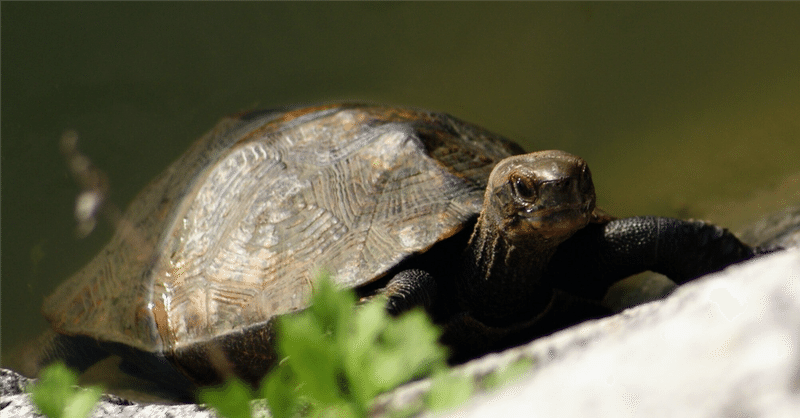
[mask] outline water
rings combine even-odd
[[[249,109],[334,100],[362,100],[442,110],[519,141],[528,149],[560,148],[583,156],[593,169],[600,206],[617,215],[650,214],[705,218],[736,228],[769,211],[800,202],[800,32],[799,4],[579,4],[488,4],[124,3],[16,3],[2,4],[2,363],[14,361],[13,349],[47,327],[39,312],[42,300],[63,279],[86,263],[111,235],[106,225],[84,240],[75,239],[72,211],[78,188],[70,178],[57,146],[62,131],[74,128],[80,135],[80,148],[108,173],[114,203],[122,206],[223,115]]]

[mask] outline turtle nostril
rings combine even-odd
[[[548,182],[548,189],[562,196],[565,192],[569,192],[572,189],[573,183],[572,179],[567,178],[563,178],[554,181]]]

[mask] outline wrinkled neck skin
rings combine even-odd
[[[507,231],[503,225],[487,216],[481,215],[461,261],[463,272],[460,278],[463,282],[458,286],[462,306],[471,316],[487,325],[494,326],[507,325],[531,319],[543,311],[551,299],[552,288],[542,281],[543,272],[558,246],[566,237],[557,239],[540,236],[529,236],[524,239],[512,239],[499,231]]]

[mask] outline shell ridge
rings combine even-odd
[[[479,212],[486,178],[494,164],[515,150],[502,139],[442,114],[375,106],[333,105],[316,108],[248,115],[242,120],[224,119],[140,193],[125,213],[136,229],[142,230],[153,253],[130,252],[117,234],[102,253],[85,267],[85,272],[61,287],[76,286],[81,290],[58,290],[50,299],[71,296],[71,301],[49,308],[53,325],[71,323],[74,330],[151,351],[175,349],[270,320],[273,316],[303,308],[313,274],[324,269],[333,273],[340,286],[356,286],[377,279],[408,255],[424,251],[462,228],[464,221]]]

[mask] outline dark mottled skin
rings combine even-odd
[[[564,328],[587,319],[602,317],[611,313],[599,303],[610,286],[625,277],[647,270],[665,274],[679,284],[754,256],[755,252],[725,229],[702,222],[658,217],[639,217],[616,219],[594,210],[594,190],[584,161],[567,153],[550,151],[519,156],[516,168],[504,169],[505,160],[492,173],[481,214],[465,249],[456,257],[460,262],[447,266],[458,273],[450,278],[433,277],[447,275],[436,264],[436,258],[447,259],[448,254],[434,255],[427,261],[430,272],[417,269],[397,274],[386,291],[390,297],[389,310],[397,314],[416,305],[425,306],[444,327],[443,342],[450,346],[454,363],[464,361],[492,351],[497,351]],[[519,187],[520,166],[527,169],[527,186]],[[558,166],[542,163],[548,158],[561,162]],[[559,212],[563,207],[579,209]],[[533,215],[538,212],[546,213],[539,218]]]

